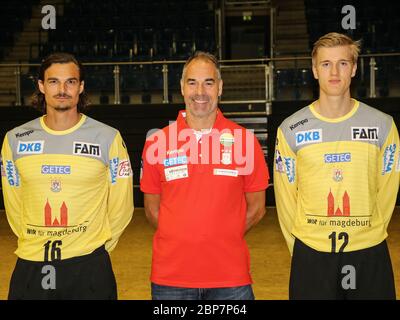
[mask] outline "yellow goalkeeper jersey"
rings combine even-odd
[[[345,252],[363,249],[379,244],[387,237],[387,228],[393,212],[399,187],[400,153],[398,132],[392,117],[356,100],[353,109],[345,116],[335,119],[325,118],[315,111],[313,104],[300,110],[285,120],[278,128],[274,161],[274,188],[279,221],[283,233],[292,254],[295,237],[310,247],[323,252]]]
[[[47,261],[60,260],[87,254],[104,244],[108,252],[113,249],[123,231],[130,221],[133,213],[133,189],[132,172],[126,147],[119,132],[115,129],[82,114],[80,121],[73,127],[64,131],[53,131],[45,125],[43,116],[7,132],[4,140],[1,153],[1,165],[2,187],[7,218],[12,229],[18,238],[18,247],[15,253],[21,258],[33,261]]]

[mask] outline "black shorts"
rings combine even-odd
[[[329,253],[317,251],[309,247],[296,238],[295,242],[292,260],[289,289],[289,299],[383,299],[394,300],[396,297],[393,272],[389,253],[386,241],[372,247],[366,249],[349,252]]]
[[[8,299],[12,300],[27,299],[27,300],[36,299],[44,300],[51,299],[65,299],[70,300],[85,299],[89,300],[94,299],[109,300],[113,300],[117,299],[117,291],[116,282],[108,252],[107,252],[103,246],[94,251],[90,254],[59,261],[45,262],[28,261],[18,257],[16,265],[11,278]]]

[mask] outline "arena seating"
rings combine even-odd
[[[28,18],[31,15],[32,5],[38,3],[38,0],[17,0],[13,1],[7,1],[4,3],[2,3],[2,9],[0,12],[0,61],[4,56],[5,52],[5,48],[11,46],[14,42],[16,34],[22,31],[24,20]]]
[[[100,1],[86,0],[65,2],[64,13],[58,18],[56,31],[50,33],[48,42],[40,44],[39,52],[41,57],[53,51],[72,51],[86,61],[129,61],[174,60],[185,59],[196,49],[215,51],[214,30],[214,15],[213,8],[208,6],[207,1],[196,0],[192,1],[176,0],[146,1],[142,0],[132,1]],[[76,16],[84,16],[86,19],[76,19]]]

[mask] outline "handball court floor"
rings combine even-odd
[[[288,298],[288,284],[290,268],[290,256],[280,230],[275,207],[267,207],[267,213],[257,226],[256,226],[245,236],[250,250],[251,260],[251,271],[254,283],[253,288],[256,298],[260,300],[280,300]],[[151,298],[149,276],[151,264],[151,249],[154,230],[147,222],[143,208],[136,208],[131,222],[121,238],[115,250],[111,253],[111,257],[118,287],[118,299],[146,300]],[[5,212],[0,210],[0,299],[7,299],[9,281],[17,258],[14,254],[16,247],[16,238],[12,233],[5,216]],[[394,272],[398,300],[400,296],[400,208],[396,207],[390,224],[388,241]]]

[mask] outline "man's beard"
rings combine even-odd
[[[70,105],[62,106],[59,105],[54,108],[54,109],[59,112],[65,112],[73,108]]]

